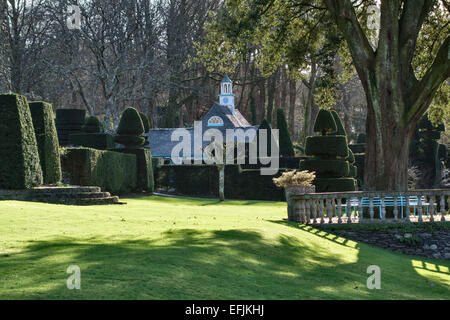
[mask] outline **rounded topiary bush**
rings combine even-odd
[[[141,117],[136,109],[129,107],[122,114],[120,122],[117,130],[117,134],[115,138],[115,142],[122,144],[126,147],[129,148],[137,147],[141,146],[145,143],[145,139],[142,135],[145,131],[143,123]]]
[[[97,117],[93,116],[87,117],[85,123],[82,128],[83,132],[88,133],[101,133],[102,131],[102,125],[100,121]]]
[[[117,131],[117,135],[130,135],[141,136],[144,132],[145,134],[145,130],[140,114],[135,108],[129,107],[122,114],[120,122]]]

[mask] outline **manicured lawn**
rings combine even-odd
[[[337,237],[310,227],[283,222],[286,215],[285,203],[245,201],[227,201],[221,204],[213,200],[164,198],[154,196],[123,200],[129,203],[123,206],[104,206],[82,207],[8,201],[0,201],[0,299],[420,299],[450,299],[450,265],[448,261],[406,256]],[[381,267],[381,290],[366,289],[367,268],[370,264]],[[66,286],[68,265],[78,265],[81,269],[81,290],[68,290]]]

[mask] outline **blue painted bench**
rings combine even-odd
[[[403,213],[404,213],[403,209],[406,205],[406,198],[403,196],[399,196],[397,199],[397,207],[400,207],[399,213],[401,214],[401,218],[405,217]],[[414,207],[414,216],[418,215],[417,214],[418,198],[417,196],[409,196],[409,207]],[[373,199],[373,205],[374,209],[378,207],[379,211],[380,218],[382,218],[382,210],[381,197],[374,196]],[[394,197],[384,197],[385,207],[394,207]],[[421,206],[426,206],[426,215],[428,215],[429,205],[426,201],[425,196],[421,196]],[[363,197],[362,199],[363,207],[370,207],[370,201],[369,197]],[[354,208],[355,207],[359,207],[359,201],[356,199],[350,199],[350,206]],[[347,215],[347,208],[348,207],[344,206],[346,215]]]

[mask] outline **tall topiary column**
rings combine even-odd
[[[122,144],[126,148],[116,149],[116,151],[129,154],[135,154],[137,159],[137,187],[139,191],[153,192],[154,188],[154,182],[152,162],[151,151],[147,148],[143,148],[145,141],[145,137],[143,136],[145,129],[142,119],[139,113],[136,109],[129,107],[122,114],[115,139],[116,142]]]
[[[0,188],[9,189],[26,189],[41,185],[43,182],[43,176],[42,171],[34,128],[30,110],[26,97],[15,94],[0,94],[0,110],[1,110],[0,123]]]
[[[279,131],[279,150],[280,156],[287,157],[294,157],[295,154],[293,146],[288,129],[283,109],[279,108],[277,110],[277,127]]]
[[[347,140],[346,135],[335,135],[338,131],[338,127],[332,113],[326,109],[321,109],[316,118],[314,126],[314,131],[320,134],[319,136],[307,137],[305,151],[306,155],[311,157],[300,162],[300,170],[316,171],[316,178],[313,182],[316,187],[316,192],[335,192],[354,191],[356,188],[355,179],[350,178],[350,166],[347,160],[349,156]]]
[[[336,132],[330,133],[328,134],[331,135],[346,136],[347,138],[347,134],[340,118],[338,114],[335,110],[332,110],[331,113],[336,124],[336,128],[337,128]],[[348,150],[348,156],[345,160],[349,163],[349,173],[348,177],[357,179],[357,168],[354,164],[355,162],[355,158],[353,153],[351,149],[349,147]],[[348,144],[348,139],[347,142]]]
[[[60,158],[59,145],[52,106],[51,104],[44,102],[33,102],[29,104],[39,152],[40,161],[43,173],[43,179],[45,184],[55,184],[61,181],[62,175]]]

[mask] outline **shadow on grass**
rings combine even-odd
[[[315,228],[309,225],[299,224],[298,223],[284,220],[269,220],[269,222],[275,223],[291,227],[305,231],[325,239],[344,246],[357,249],[361,249],[360,248],[357,242],[328,232]]]
[[[418,291],[414,293],[408,292],[408,286],[420,279],[408,264],[408,260],[400,259],[394,267],[399,274],[387,274],[384,279],[395,283],[396,290],[390,291],[388,295],[380,290],[370,291],[364,288],[367,279],[366,268],[375,257],[363,246],[359,249],[357,261],[350,261],[323,248],[311,246],[296,237],[284,234],[280,235],[274,240],[268,241],[261,233],[250,230],[225,230],[203,231],[188,229],[174,229],[162,233],[160,239],[148,240],[116,241],[112,239],[96,238],[83,240],[59,239],[32,242],[21,252],[0,258],[0,298],[5,299],[224,299],[342,299],[373,298],[377,299],[400,298],[448,298],[448,288],[438,282],[431,292]],[[66,281],[69,276],[66,272],[68,265],[78,265],[81,270],[81,290],[67,290]]]
[[[375,248],[384,251],[388,254],[396,254],[411,259],[411,265],[416,269],[420,269],[439,273],[447,275],[450,275],[450,262],[444,262],[443,265],[434,263],[435,259],[431,259],[421,256],[414,256],[397,253],[375,246],[365,243],[360,243],[326,231],[326,230],[316,228],[312,225],[298,224],[300,223],[284,220],[268,220],[270,222],[287,226],[297,229],[305,231],[338,244],[349,247],[358,249],[360,258],[365,253],[364,246]]]

